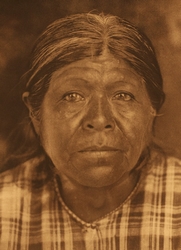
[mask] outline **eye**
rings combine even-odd
[[[76,102],[83,101],[84,100],[84,96],[83,98],[80,94],[74,92],[72,93],[67,94],[63,97],[63,101],[64,100],[68,102]]]
[[[119,92],[121,93],[117,93],[117,94],[113,96],[113,100],[119,100],[117,101],[121,100],[125,101],[127,101],[125,102],[130,101],[135,99],[133,95],[133,94],[125,92]]]

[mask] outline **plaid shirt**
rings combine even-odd
[[[39,159],[33,159],[13,169],[1,174],[0,179],[0,250],[39,250],[43,249],[50,250],[71,250],[75,249],[79,250],[83,249],[92,250],[151,250],[166,250],[181,249],[181,162],[177,159],[164,157],[157,153],[152,153],[151,159],[142,170],[140,180],[134,190],[124,203],[119,207],[107,215],[91,224],[85,223],[78,218],[61,203],[58,191],[55,187],[55,183],[54,176],[50,169],[46,167],[45,163]]]

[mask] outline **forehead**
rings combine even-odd
[[[119,60],[110,54],[107,53],[97,57],[88,58],[74,62],[54,72],[51,79],[50,85],[55,85],[59,84],[60,85],[66,82],[70,79],[82,79],[89,82],[93,82],[101,84],[112,82],[123,81],[131,84],[138,85],[143,85],[141,77],[123,60]]]

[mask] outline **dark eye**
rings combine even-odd
[[[76,93],[70,93],[66,95],[65,95],[63,99],[64,100],[70,102],[76,102],[83,101],[84,100],[84,96],[83,98],[80,94]]]
[[[117,100],[130,101],[134,99],[134,97],[131,93],[121,92],[119,93],[117,93],[113,98],[113,100]]]

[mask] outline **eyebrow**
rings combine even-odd
[[[98,85],[100,84],[95,85],[91,83],[92,82],[86,79],[77,77],[78,78],[73,77],[69,77],[65,83],[64,85],[63,83],[57,86],[56,85],[55,91],[57,92],[60,87],[61,92],[66,90],[68,86],[72,88],[72,92],[73,90],[75,91],[79,89],[80,88],[86,90],[84,89],[89,89],[100,88],[98,87],[102,85]],[[131,81],[127,81],[123,79],[124,80],[112,81],[108,82],[104,87],[106,91],[111,92],[116,90],[113,89],[121,90],[122,88],[122,90],[126,87],[128,88],[127,91],[135,89],[135,90],[141,87],[143,85],[138,84],[139,83],[134,83]],[[69,81],[70,79],[70,83]],[[78,84],[77,82],[78,80]]]

